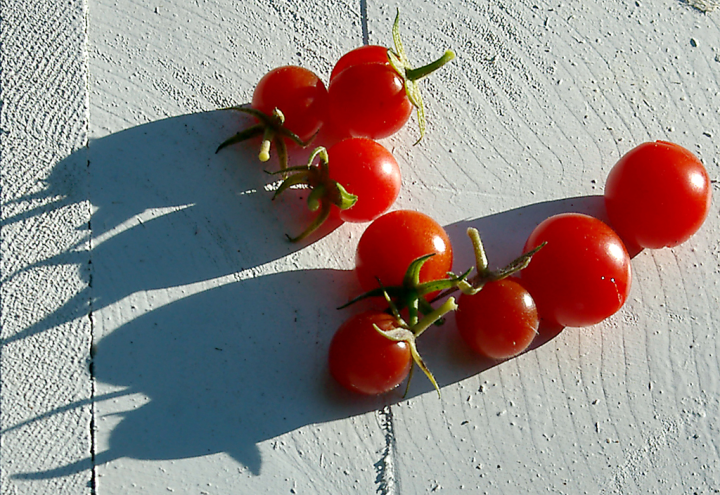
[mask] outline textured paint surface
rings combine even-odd
[[[0,30],[0,155],[2,198],[2,350],[0,356],[0,490],[3,494],[308,493],[713,493],[720,489],[720,371],[717,340],[720,296],[720,227],[717,200],[702,231],[676,249],[641,253],[632,261],[635,277],[629,303],[611,319],[586,329],[571,329],[505,364],[477,361],[465,351],[451,324],[426,332],[418,345],[442,387],[442,400],[418,374],[407,398],[358,399],[343,392],[327,377],[325,359],[331,334],[348,314],[334,309],[360,290],[350,269],[362,225],[341,225],[299,246],[286,243],[283,235],[308,219],[299,196],[269,201],[273,184],[257,161],[254,142],[213,153],[218,144],[250,119],[217,109],[249,101],[256,81],[269,69],[283,64],[301,64],[326,78],[339,55],[363,43],[388,44],[396,5],[370,2],[271,2],[92,0],[70,3],[3,0]],[[534,225],[553,213],[575,210],[603,216],[601,193],[608,170],[622,154],[643,141],[662,139],[679,143],[700,156],[716,186],[720,171],[716,138],[720,133],[720,36],[714,2],[534,2],[413,0],[402,4],[401,32],[411,61],[419,64],[452,47],[458,58],[422,83],[428,121],[426,140],[416,147],[414,122],[384,143],[400,162],[404,183],[397,207],[425,211],[446,227],[455,247],[457,272],[473,264],[467,226],[479,228],[493,267],[515,258]]]
[[[88,99],[85,1],[6,1],[0,2],[0,101],[0,188],[2,197],[0,319],[2,346],[0,353],[0,491],[5,494],[91,493],[92,479],[90,456],[92,447],[91,377],[88,368],[91,333],[89,298],[89,218],[87,158]],[[36,473],[61,468],[56,476],[36,478]]]

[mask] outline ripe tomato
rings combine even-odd
[[[597,323],[617,312],[627,299],[631,284],[631,268],[629,255],[617,234],[603,222],[587,215],[576,213],[566,213],[553,216],[540,223],[532,232],[526,242],[524,251],[528,251],[547,241],[545,246],[535,254],[527,267],[521,271],[521,280],[536,302],[540,317],[548,322],[565,326],[583,327]]]
[[[399,29],[399,9],[393,22],[392,34],[395,50],[375,45],[361,47],[345,54],[338,62],[332,71],[329,87],[331,120],[337,132],[344,132],[351,136],[378,139],[392,135],[400,129],[407,121],[413,108],[417,109],[418,124],[421,140],[425,131],[425,112],[418,84],[420,80],[455,58],[454,52],[448,50],[438,59],[422,67],[412,68],[401,41]]]
[[[352,50],[344,54],[336,63],[332,70],[330,78],[331,83],[341,72],[350,67],[367,63],[384,65],[389,63],[387,52],[388,48],[376,45],[366,45]]]
[[[493,359],[505,359],[516,356],[528,348],[538,331],[539,321],[536,305],[529,292],[517,281],[509,278],[486,283],[481,290],[473,295],[463,294],[459,297],[456,315],[456,323],[460,334],[474,352]]]
[[[295,134],[303,141],[307,141],[316,133],[327,118],[327,105],[328,101],[326,87],[320,78],[310,70],[296,66],[284,66],[272,70],[260,79],[254,91],[251,104],[253,108],[271,116],[276,107],[282,112],[285,118],[284,126]]]
[[[388,49],[382,46],[370,45],[358,48],[347,53],[339,59],[332,72],[328,89],[330,114],[332,121],[341,129],[351,136],[379,139],[387,137],[395,133],[405,125],[411,115],[413,107],[406,94],[404,81],[390,64],[387,53]]]
[[[675,246],[687,240],[701,227],[709,211],[711,203],[711,185],[707,172],[698,158],[688,150],[676,144],[660,141],[643,143],[631,150],[618,161],[609,173],[605,187],[605,202],[610,223],[629,247],[638,247],[655,249]]]
[[[434,220],[423,213],[407,210],[396,210],[379,217],[368,226],[359,241],[356,253],[356,273],[364,291],[369,291],[378,288],[378,278],[383,286],[398,286],[402,284],[405,273],[412,261],[427,254],[435,254],[423,266],[420,272],[420,283],[445,278],[452,267],[453,253],[449,238],[443,228]]]
[[[358,199],[351,208],[340,210],[338,214],[341,220],[349,222],[368,222],[373,220],[389,209],[395,201],[399,193],[401,185],[401,176],[399,166],[391,153],[381,145],[371,140],[362,138],[352,138],[341,141],[333,146],[328,150],[329,162],[329,178],[341,184],[348,193],[356,195]]]
[[[286,178],[275,192],[273,199],[295,185],[303,185],[311,190],[307,199],[310,210],[319,212],[311,223],[299,236],[289,238],[293,243],[303,239],[319,228],[332,214],[343,221],[354,222],[367,222],[375,219],[390,208],[398,196],[401,184],[401,180],[399,167],[392,154],[381,145],[371,140],[362,138],[350,138],[337,143],[328,150],[319,146],[311,155],[306,166],[295,167],[281,170]],[[314,164],[315,158],[319,158],[319,164]]]
[[[331,375],[344,387],[355,392],[371,395],[382,394],[395,388],[407,377],[412,363],[412,358],[409,344],[405,342],[396,342],[388,339],[376,331],[373,324],[385,331],[393,330],[399,326],[394,317],[382,312],[369,311],[355,315],[343,323],[336,332],[331,342],[329,350],[329,367]]]

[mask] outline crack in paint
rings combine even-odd
[[[381,458],[374,465],[377,474],[375,479],[377,486],[376,493],[383,495],[393,495],[399,492],[399,478],[397,474],[395,461],[396,457],[397,448],[394,430],[393,412],[388,404],[381,410],[377,411],[377,416],[380,427],[384,433],[385,445],[382,451]]]
[[[367,12],[367,0],[360,0],[361,21],[362,35],[362,41],[363,45],[369,45],[368,15]]]

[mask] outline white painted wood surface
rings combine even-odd
[[[300,64],[326,76],[341,53],[366,42],[388,44],[396,5],[372,2],[206,1],[184,2],[3,0],[0,23],[0,154],[2,198],[2,350],[0,356],[0,485],[2,494],[441,493],[713,493],[720,489],[720,370],[716,337],[720,320],[720,225],[716,200],[703,230],[679,248],[640,253],[633,261],[635,279],[629,304],[610,320],[586,329],[570,329],[523,356],[498,365],[474,360],[463,351],[450,323],[421,340],[421,349],[442,386],[442,400],[420,376],[413,382],[409,398],[358,399],[339,390],[327,376],[325,361],[329,338],[348,313],[333,309],[359,290],[350,269],[362,225],[344,225],[298,247],[284,242],[284,235],[307,217],[290,212],[298,197],[270,203],[267,178],[248,143],[215,155],[215,146],[248,120],[216,109],[249,100],[256,80],[275,65]],[[665,138],[697,152],[715,181],[720,175],[717,140],[720,135],[720,31],[712,3],[602,1],[596,2],[413,0],[402,4],[402,32],[411,60],[421,63],[452,47],[458,59],[424,82],[429,124],[426,140],[414,147],[413,125],[384,142],[400,161],[405,183],[397,207],[425,211],[447,227],[455,246],[457,270],[472,264],[466,226],[479,227],[495,266],[514,258],[534,224],[556,211],[584,211],[603,215],[600,196],[607,171],[624,152],[644,141]]]

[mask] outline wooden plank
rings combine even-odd
[[[641,142],[656,139],[678,142],[700,155],[712,176],[718,176],[717,145],[712,138],[718,130],[717,27],[713,19],[683,5],[664,3],[660,6],[621,2],[575,5],[495,1],[487,3],[457,2],[452,6],[419,4],[408,14],[418,33],[424,18],[437,21],[427,44],[450,45],[458,54],[456,67],[428,80],[429,101],[448,102],[433,115],[436,127],[424,149],[411,151],[415,166],[423,154],[417,178],[419,189],[405,205],[424,208],[445,220],[457,247],[467,226],[476,226],[489,240],[490,257],[500,266],[516,255],[533,225],[557,210],[602,212],[593,196],[601,194],[605,176],[619,156]],[[716,426],[718,360],[713,337],[716,326],[718,218],[716,206],[701,233],[677,249],[642,253],[634,260],[635,280],[630,303],[615,317],[588,329],[567,329],[557,339],[521,357],[469,376],[491,363],[470,363],[454,333],[426,337],[427,360],[445,387],[439,401],[427,383],[416,384],[416,397],[392,407],[397,455],[393,461],[399,493],[447,492],[496,493],[556,492],[561,493],[711,493],[719,488]],[[389,8],[370,9],[369,18],[387,23]],[[425,39],[419,34],[420,51],[427,52]]]
[[[310,217],[301,211],[306,207],[297,197],[271,203],[268,181],[251,143],[214,154],[216,146],[250,120],[216,108],[249,101],[255,83],[271,67],[295,63],[327,75],[335,58],[363,41],[360,6],[326,1],[314,4],[209,2],[164,6],[101,2],[90,12],[91,72],[94,83],[91,95],[91,201],[93,205],[93,253],[97,351],[96,358],[98,433],[98,493],[158,493],[166,490],[220,493],[334,492],[340,487],[363,492],[376,481],[375,467],[385,447],[385,433],[377,421],[377,401],[345,404],[327,392],[326,349],[333,330],[344,316],[334,309],[347,299],[354,282],[349,272],[358,226],[342,228],[308,248],[287,244],[283,235]]]
[[[539,487],[565,492],[712,488],[717,459],[713,453],[712,424],[686,416],[682,398],[665,404],[675,374],[695,384],[688,372],[667,372],[665,362],[701,361],[711,377],[717,373],[711,350],[695,355],[667,340],[676,331],[686,340],[697,330],[668,324],[683,305],[669,281],[651,272],[668,270],[666,252],[640,255],[634,300],[616,318],[590,329],[569,332],[521,358],[491,368],[464,355],[451,328],[423,340],[428,359],[444,387],[441,401],[419,376],[407,401],[396,395],[370,402],[340,394],[327,377],[323,362],[329,338],[344,316],[332,310],[357,288],[350,273],[354,245],[363,226],[345,226],[306,247],[279,244],[281,234],[302,216],[283,212],[291,200],[268,207],[267,179],[258,170],[250,144],[216,156],[209,144],[232,132],[239,121],[221,112],[195,113],[249,97],[255,81],[269,68],[292,61],[326,74],[339,53],[361,41],[387,43],[395,8],[379,5],[313,6],[320,14],[279,2],[235,11],[204,5],[170,13],[129,5],[114,31],[108,11],[99,10],[92,69],[98,80],[92,108],[98,109],[97,138],[91,145],[97,290],[108,298],[99,306],[97,371],[99,402],[98,486],[110,492],[139,493],[194,487],[205,492],[348,491],[390,493],[437,491],[533,491]],[[714,40],[716,29],[696,11],[667,5],[667,12],[610,2],[597,7],[465,2],[460,4],[414,3],[403,6],[403,35],[412,60],[430,59],[449,46],[458,52],[456,62],[424,83],[429,119],[428,139],[412,148],[413,126],[385,141],[402,163],[405,187],[397,206],[429,212],[449,228],[461,267],[472,263],[463,232],[471,224],[483,231],[493,262],[499,265],[514,257],[534,224],[553,212],[575,210],[601,213],[602,182],[613,162],[634,144],[657,137],[677,141],[698,152],[712,168],[715,146],[702,133],[713,134],[718,121],[695,102],[713,98],[713,91],[691,81],[712,82],[711,46],[680,61],[680,37],[704,19],[702,33]],[[679,248],[685,277],[712,263],[718,221],[714,217],[691,245]],[[698,447],[687,432],[694,426],[709,434],[702,459],[680,463],[670,447],[682,446],[686,458]],[[714,322],[710,304],[699,298],[685,321]],[[695,397],[706,414],[715,406],[698,387]],[[340,34],[360,8],[351,43]],[[309,20],[326,18],[332,27],[324,32]],[[230,44],[226,25],[242,26]],[[629,39],[643,40],[645,49],[634,49]],[[707,77],[684,81],[688,71]]]
[[[365,2],[175,2],[146,5],[129,0],[101,0],[90,6],[87,70],[79,35],[67,38],[51,10],[10,8],[14,16],[2,28],[2,127],[2,235],[2,490],[11,493],[320,493],[506,493],[551,491],[560,493],[711,492],[718,490],[718,361],[715,341],[720,295],[720,228],[716,206],[701,232],[679,248],[642,253],[633,260],[635,279],[630,301],[614,318],[587,329],[570,329],[523,356],[504,363],[479,361],[465,351],[449,322],[424,334],[419,345],[442,387],[442,398],[417,374],[405,400],[399,392],[364,400],[339,390],[324,365],[332,332],[353,310],[334,309],[360,290],[352,272],[354,251],[364,225],[342,225],[303,245],[290,245],[283,236],[309,220],[301,195],[270,201],[274,183],[258,164],[254,142],[214,153],[216,145],[251,120],[217,108],[249,101],[256,81],[273,66],[298,63],[326,77],[340,54],[363,43],[388,44],[396,6]],[[426,139],[415,147],[415,122],[384,142],[400,162],[404,183],[397,207],[425,211],[445,225],[455,245],[456,272],[474,264],[465,228],[479,228],[494,266],[516,257],[531,229],[546,216],[563,210],[602,214],[602,188],[608,170],[623,153],[643,141],[666,138],[696,151],[717,181],[719,32],[713,15],[673,0],[650,5],[609,0],[591,4],[414,0],[402,5],[401,32],[412,62],[423,63],[452,47],[458,58],[422,83],[429,123]],[[80,45],[80,51],[41,50],[39,71],[28,64],[32,22],[42,27],[39,46]],[[52,86],[32,100],[12,84],[10,65],[26,81]],[[87,315],[88,244],[92,249],[92,321]],[[94,345],[93,390],[85,370],[91,332]],[[94,436],[90,436],[90,394],[94,391]],[[27,232],[30,227],[45,233],[40,244]],[[293,163],[302,163],[305,154],[293,151]],[[52,188],[44,189],[36,180],[47,177]]]
[[[87,66],[85,1],[7,1],[2,1],[0,32],[0,129],[0,186],[2,197],[1,333],[0,374],[3,383],[0,392],[0,488],[3,494],[29,494],[88,493],[92,492],[91,383],[88,367],[91,332],[89,283],[90,269],[87,187]]]

